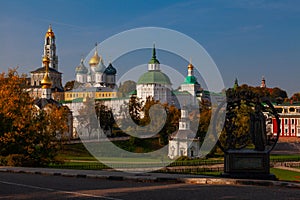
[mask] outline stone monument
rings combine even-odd
[[[263,179],[276,180],[276,176],[270,173],[270,153],[277,143],[280,131],[279,121],[279,117],[271,102],[265,98],[260,98],[253,93],[249,91],[246,93],[236,93],[232,96],[227,97],[227,105],[226,114],[226,119],[222,133],[219,133],[219,138],[217,143],[219,147],[224,153],[224,172],[222,175],[226,177],[239,178],[246,178]],[[271,125],[270,122],[277,123],[277,135],[270,135],[267,131],[266,127]],[[219,108],[216,112],[222,112]],[[223,104],[218,107],[222,108]]]

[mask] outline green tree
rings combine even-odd
[[[115,123],[115,121],[113,115],[112,109],[100,103],[97,103],[96,106],[96,114],[100,124],[100,126],[106,134],[109,131],[111,131]]]

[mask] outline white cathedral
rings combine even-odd
[[[80,83],[84,84],[84,87],[108,87],[112,89],[116,88],[116,76],[117,70],[113,67],[111,63],[106,67],[103,60],[102,56],[98,55],[97,45],[96,44],[94,55],[90,58],[89,62],[89,66],[88,68],[84,65],[84,61],[85,60],[81,59],[80,65],[76,67],[75,71],[76,75],[76,81]]]
[[[179,101],[180,104],[188,103],[190,109],[194,107],[192,106],[198,105],[198,101],[201,100],[201,94],[203,90],[194,75],[194,67],[190,62],[187,68],[188,72],[183,83],[178,91],[173,91],[171,82],[169,78],[166,74],[161,71],[160,67],[160,63],[156,57],[156,50],[154,45],[152,52],[152,57],[148,63],[148,71],[139,77],[136,88],[137,92],[137,97],[141,100],[145,101],[149,96],[161,103],[166,103],[173,104]],[[192,158],[199,157],[200,143],[199,138],[195,138],[196,133],[190,129],[190,123],[187,106],[174,105],[180,107],[181,107],[181,118],[179,124],[179,130],[174,133],[170,136],[169,142],[168,157],[172,159],[175,159],[181,156],[186,156]]]
[[[172,85],[170,80],[168,76],[160,70],[160,62],[157,60],[156,55],[156,50],[154,45],[152,52],[152,57],[148,64],[148,71],[139,77],[136,88],[137,90],[137,97],[144,101],[150,96],[154,98],[155,100],[159,100],[162,103],[167,103],[172,101],[172,97],[171,93],[172,89]]]

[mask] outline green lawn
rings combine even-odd
[[[273,168],[271,168],[270,171],[272,173],[281,181],[289,181],[300,182],[300,172],[296,172],[285,170]]]
[[[270,157],[271,162],[273,160],[277,160],[281,161],[282,159],[282,161],[289,160],[296,160],[294,161],[300,160],[300,155],[295,154],[291,155],[278,155],[274,154],[276,155],[271,154]]]
[[[66,161],[63,165],[51,165],[50,167],[72,168],[85,169],[103,169],[107,167],[101,163],[87,151],[84,145],[80,143],[75,144],[65,144],[59,154],[59,158]],[[152,162],[161,162],[157,159],[153,159],[141,158],[137,160],[133,158],[132,159],[128,158],[114,157],[104,157],[99,160],[101,160],[113,163],[119,164],[124,166],[130,163],[134,166],[134,162],[138,161],[139,162],[151,163]],[[282,181],[293,181],[300,182],[300,172],[296,172],[279,169],[271,168],[271,173],[275,174],[278,179]],[[199,164],[207,162],[207,164],[213,164],[213,162],[217,162],[222,163],[223,156],[218,158],[200,159],[190,160],[176,161],[172,163],[172,166],[192,165]],[[271,155],[270,160],[282,161],[295,160],[299,160],[300,155]],[[220,176],[220,172],[204,172],[200,174],[216,176]],[[124,142],[120,142],[120,146],[125,145]],[[72,160],[72,162],[69,162],[66,160]]]

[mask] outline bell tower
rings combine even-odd
[[[55,36],[55,35],[53,31],[52,32],[52,27],[50,23],[47,33],[46,31],[44,46],[44,53],[43,57],[47,56],[48,57],[50,62],[49,61],[49,66],[57,71],[58,71],[58,56],[56,54]]]

